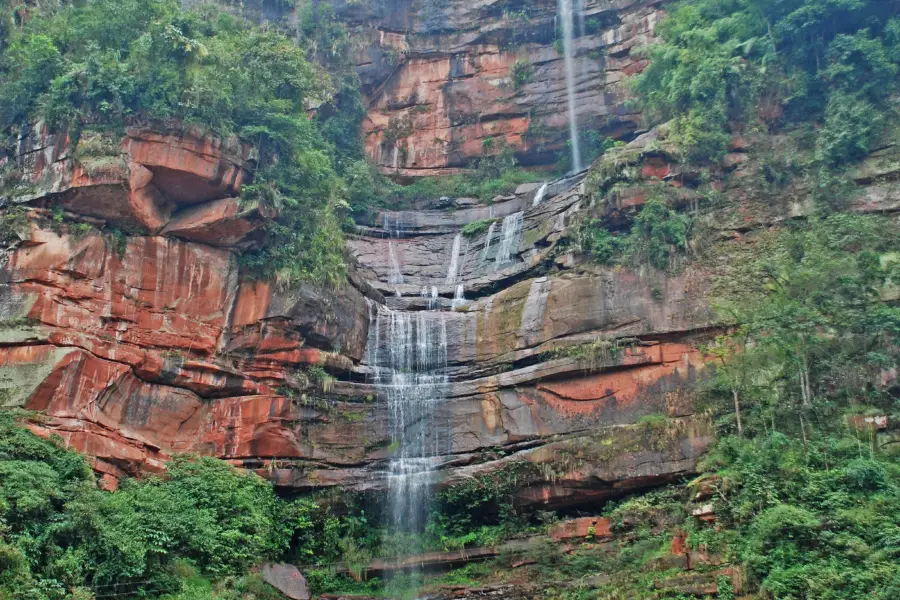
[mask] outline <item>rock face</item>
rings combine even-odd
[[[567,151],[568,125],[565,71],[557,0],[483,0],[452,0],[424,3],[401,0],[386,2],[354,2],[330,0],[339,19],[348,24],[356,49],[355,62],[368,112],[363,124],[367,156],[385,173],[400,179],[455,173],[472,166],[473,160],[509,146],[524,165],[551,166]],[[586,139],[629,138],[643,127],[641,115],[628,105],[624,79],[642,70],[646,63],[638,50],[653,40],[654,27],[662,15],[663,0],[584,0],[582,17],[575,26],[574,61],[577,122]],[[249,0],[240,4],[245,15],[253,19],[295,25],[298,14],[286,3]],[[205,0],[182,0],[191,7]]]
[[[716,334],[718,324],[709,306],[711,267],[696,259],[668,272],[592,265],[572,251],[572,227],[586,214],[614,227],[640,208],[652,186],[662,186],[687,208],[699,200],[686,184],[693,175],[667,152],[664,132],[654,131],[637,139],[583,175],[551,182],[536,205],[537,185],[527,185],[490,207],[467,200],[442,210],[380,213],[348,242],[357,259],[347,284],[333,291],[305,285],[290,290],[245,276],[237,264],[240,250],[259,241],[252,227],[270,217],[260,208],[251,220],[236,200],[251,150],[184,132],[134,129],[103,147],[115,149],[115,168],[79,180],[95,156],[68,147],[67,139],[36,128],[23,137],[16,163],[23,177],[5,196],[27,208],[29,226],[3,254],[0,298],[0,404],[42,412],[30,427],[90,454],[108,486],[125,474],[161,470],[173,452],[197,452],[217,456],[258,472],[282,487],[304,490],[333,486],[359,490],[383,490],[387,463],[396,451],[386,389],[373,383],[376,343],[391,315],[439,325],[446,378],[432,424],[420,433],[441,442],[441,486],[470,478],[514,473],[519,506],[562,508],[622,495],[630,490],[671,481],[690,473],[713,438],[711,424],[695,410],[696,389],[708,369],[696,343]],[[783,207],[749,221],[741,215],[757,215],[745,160],[734,160],[724,189],[728,206],[708,213],[716,237],[739,245],[745,231],[803,211],[802,189]],[[856,177],[863,187],[853,201],[858,211],[893,210],[892,181],[900,177],[887,148],[865,163]],[[135,209],[137,192],[152,186],[155,206],[174,208],[151,228]],[[98,227],[120,217],[144,224],[131,235],[101,233]],[[461,229],[486,217],[490,223],[468,238]]]
[[[3,261],[0,314],[3,321],[0,372],[3,405],[44,411],[47,417],[32,425],[36,431],[60,435],[68,444],[93,456],[97,469],[113,477],[143,469],[159,470],[171,452],[200,451],[226,456],[297,454],[297,440],[274,439],[264,431],[294,411],[294,401],[275,392],[283,386],[301,392],[311,385],[300,373],[309,364],[344,370],[361,357],[365,345],[368,312],[364,296],[349,284],[331,294],[308,286],[286,291],[240,276],[235,249],[253,242],[247,236],[272,214],[238,207],[234,198],[246,176],[247,148],[187,133],[164,135],[136,128],[112,145],[114,169],[86,177],[85,159],[71,150],[64,135],[52,136],[38,126],[22,138],[17,164],[23,176],[9,196],[30,207],[30,230]],[[115,238],[90,227],[107,221],[142,225],[146,235]],[[160,221],[149,223],[137,198],[152,198]],[[57,226],[40,206],[63,206],[67,219]],[[232,236],[215,236],[215,246],[206,236],[219,230]]]
[[[263,207],[243,208],[235,198],[248,176],[249,148],[187,132],[134,128],[123,139],[91,141],[88,148],[106,148],[101,171],[98,158],[38,126],[22,138],[17,164],[23,176],[8,197],[29,209],[29,229],[5,256],[0,293],[0,386],[3,405],[43,412],[31,427],[90,454],[109,486],[124,474],[163,469],[166,458],[179,451],[211,454],[259,471],[278,485],[302,490],[330,486],[382,490],[386,463],[395,450],[385,389],[371,384],[373,333],[391,313],[439,321],[445,336],[447,385],[429,436],[442,438],[444,484],[512,469],[522,473],[517,502],[524,506],[563,506],[622,494],[630,488],[660,483],[690,472],[711,438],[709,423],[694,414],[691,394],[705,363],[690,341],[715,324],[705,302],[706,274],[689,268],[671,276],[589,266],[564,253],[561,245],[574,218],[586,208],[580,176],[548,184],[544,202],[534,205],[537,186],[526,186],[496,206],[381,214],[349,242],[358,264],[341,290],[324,290],[308,285],[288,290],[246,277],[238,268],[238,250],[258,242],[256,230],[271,214]],[[493,215],[495,226],[467,239],[460,233],[465,224]],[[93,229],[105,223],[130,224],[139,235],[112,236]],[[50,218],[60,206],[65,214],[62,225]]]
[[[0,196],[29,210],[29,229],[5,252],[0,280],[0,403],[43,412],[31,428],[89,453],[110,486],[122,475],[159,469],[173,452],[205,452],[257,471],[282,487],[305,490],[329,486],[382,490],[386,465],[396,448],[385,390],[373,384],[373,340],[391,314],[439,324],[446,361],[446,384],[427,437],[441,440],[442,485],[512,469],[522,476],[516,499],[523,506],[566,506],[606,498],[689,474],[711,439],[711,425],[693,409],[694,389],[705,373],[704,359],[694,344],[717,326],[708,305],[709,274],[697,266],[668,273],[591,266],[570,250],[571,227],[587,211],[614,222],[640,206],[647,195],[639,189],[599,200],[585,191],[584,173],[541,186],[527,185],[488,206],[460,198],[441,209],[380,213],[348,240],[356,259],[347,284],[334,291],[306,285],[291,290],[249,278],[238,266],[240,252],[264,242],[264,225],[276,215],[270,206],[244,204],[237,198],[254,169],[254,150],[234,139],[216,139],[175,125],[155,123],[126,129],[123,137],[86,133],[77,144],[39,124],[22,132],[11,166],[19,176]],[[364,125],[367,153],[382,169],[401,178],[449,173],[506,144],[524,164],[547,165],[565,145],[568,129],[563,61],[555,43],[556,2],[517,4],[455,0],[439,5],[333,3],[361,40],[358,68],[370,110]],[[585,2],[585,23],[576,40],[578,118],[582,131],[627,138],[640,129],[640,117],[625,107],[622,79],[643,67],[634,50],[651,39],[661,1],[599,0]],[[684,174],[650,132],[637,138],[627,149],[643,179],[676,184]],[[292,18],[270,8],[253,13],[258,18]],[[467,223],[490,222],[475,235],[461,234]],[[685,205],[696,199],[684,190]]]
[[[352,6],[336,3],[339,14],[359,25],[366,39],[356,63],[370,104],[365,129],[367,154],[386,172],[403,178],[444,173],[466,166],[486,150],[509,145],[525,165],[555,163],[557,152],[565,148],[568,126],[565,73],[557,29],[557,2],[548,0],[535,3],[453,0],[447,3]],[[640,128],[640,116],[626,106],[622,83],[626,76],[642,70],[644,63],[634,50],[648,43],[660,14],[659,1],[591,0],[584,3],[584,18],[575,33],[576,104],[579,127],[601,137],[622,137]]]

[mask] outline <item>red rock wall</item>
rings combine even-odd
[[[315,411],[298,410],[293,399],[275,393],[284,385],[299,390],[309,386],[301,371],[308,364],[346,370],[364,351],[368,311],[363,295],[350,285],[326,292],[308,285],[291,291],[241,277],[237,249],[255,243],[251,235],[273,214],[264,207],[236,210],[236,196],[246,176],[247,147],[186,132],[164,133],[132,128],[104,164],[114,165],[98,175],[90,159],[74,160],[66,135],[51,135],[40,125],[21,141],[17,165],[31,182],[5,192],[30,207],[30,228],[21,241],[5,254],[0,279],[0,393],[3,406],[19,406],[44,413],[32,426],[37,432],[60,435],[68,445],[91,455],[110,483],[121,474],[160,469],[172,452],[200,451],[224,457],[271,456],[308,456],[314,433],[283,442],[269,431],[283,420],[315,419]],[[119,237],[92,228],[106,223],[143,225],[146,235]],[[153,224],[142,217],[146,201],[167,208]],[[66,212],[62,224],[49,217],[48,208],[60,204]],[[209,233],[227,231],[210,245]]]
[[[519,5],[499,2],[473,3],[468,0],[452,0],[448,3],[417,5],[400,3],[393,11],[356,13],[336,3],[340,14],[361,24],[362,47],[358,61],[370,111],[364,125],[367,155],[385,172],[401,178],[450,173],[470,165],[473,159],[498,150],[504,143],[514,149],[523,165],[552,165],[568,139],[567,97],[563,62],[556,30],[557,2],[549,0]],[[577,125],[584,132],[593,131],[602,137],[625,137],[641,127],[640,115],[627,107],[623,80],[645,65],[635,51],[650,42],[662,1],[597,0],[585,2],[585,33],[575,39]],[[530,71],[527,81],[517,87],[510,74],[516,63],[527,64]]]

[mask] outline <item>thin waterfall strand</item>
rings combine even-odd
[[[483,262],[487,261],[492,239],[496,228],[496,221],[492,221],[487,231],[484,250],[481,259],[482,263]]]
[[[573,0],[558,0],[559,13],[563,34],[564,60],[567,94],[570,140],[573,172],[578,172],[582,170],[580,147],[576,111],[575,84],[575,75],[573,37]]]
[[[457,234],[453,242],[450,261],[448,271],[446,278],[446,283],[451,284],[455,283],[458,274],[460,253],[462,238],[462,234]]]
[[[395,292],[397,297],[401,297],[401,293],[398,286],[403,284],[404,280],[392,241],[388,241],[388,249],[390,265],[389,284],[395,286]]]
[[[464,284],[458,284],[455,293],[451,306],[454,310],[459,307],[466,305],[466,300],[464,296]]]
[[[544,198],[546,194],[548,186],[548,183],[544,182],[538,190],[534,198],[532,206],[536,206],[540,205]]]

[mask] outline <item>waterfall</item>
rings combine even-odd
[[[586,35],[585,20],[585,0],[575,0],[575,10],[578,21],[578,37],[583,37]]]
[[[573,43],[573,0],[558,0],[559,14],[563,32],[564,60],[566,81],[570,138],[573,171],[577,172],[582,170],[579,138],[576,113],[574,52]]]
[[[494,234],[496,227],[496,220],[489,225],[486,236],[485,245],[481,259],[482,263],[487,260],[492,238]]]
[[[455,283],[457,277],[459,265],[459,258],[461,246],[462,236],[461,234],[457,234],[453,242],[450,261],[448,271],[446,278],[446,283],[451,284]]]
[[[544,198],[548,187],[548,183],[544,182],[538,190],[534,198],[532,206],[536,206],[540,205]]]
[[[464,284],[458,284],[455,293],[451,306],[454,310],[459,307],[466,305],[466,300],[464,296]]]
[[[398,286],[403,284],[404,282],[402,273],[400,269],[400,265],[395,252],[394,246],[392,241],[388,241],[388,249],[390,264],[390,271],[388,283],[395,286],[395,292],[397,297],[401,297],[401,293]]]
[[[373,384],[386,395],[389,411],[389,425],[392,447],[396,447],[388,467],[387,480],[391,532],[419,532],[424,527],[433,473],[448,436],[438,435],[435,408],[446,395],[448,386],[446,313],[434,311],[407,312],[392,310],[381,305],[374,305],[365,357],[373,372]]]
[[[504,218],[501,228],[501,237],[495,261],[496,267],[499,267],[511,260],[513,255],[517,249],[524,221],[524,212],[518,212]]]

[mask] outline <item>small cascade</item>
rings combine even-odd
[[[387,479],[390,520],[389,532],[420,532],[424,527],[434,470],[446,445],[448,436],[440,434],[435,412],[442,399],[446,397],[449,381],[447,369],[447,334],[446,313],[432,310],[415,312],[397,311],[370,302],[371,324],[366,351],[366,361],[372,369],[372,384],[387,397],[392,447],[397,447],[388,465]],[[429,298],[437,306],[437,290],[433,287]]]
[[[440,307],[438,290],[436,286],[432,286],[429,291],[428,287],[423,286],[420,295],[421,298],[426,299],[426,305],[428,310],[434,310]]]
[[[497,268],[512,260],[513,255],[517,249],[524,221],[524,212],[520,211],[504,218],[501,228],[500,241],[495,261],[495,264]]]
[[[388,249],[390,265],[390,271],[388,283],[395,286],[395,291],[397,298],[401,297],[401,293],[398,286],[403,284],[404,280],[392,241],[388,241]]]
[[[455,293],[451,306],[454,310],[459,307],[466,305],[466,300],[464,296],[464,284],[458,284]]]
[[[544,182],[538,190],[534,198],[532,206],[536,207],[536,206],[540,205],[544,198],[546,194],[548,186],[548,182]]]
[[[455,283],[458,275],[460,252],[462,239],[462,234],[457,234],[453,242],[450,261],[448,271],[446,278],[446,283],[451,284]]]
[[[490,224],[486,235],[485,246],[481,258],[481,262],[487,261],[492,239],[496,228],[496,220]]]
[[[581,171],[582,167],[576,109],[575,86],[575,76],[573,33],[573,0],[558,0],[559,18],[561,22],[563,35],[564,60],[567,94],[570,140],[572,159],[572,168],[574,172]]]

